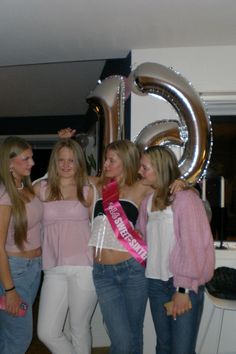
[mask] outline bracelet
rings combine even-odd
[[[5,289],[5,292],[9,292],[15,289],[15,286],[11,287],[13,288]]]
[[[188,288],[178,287],[176,288],[176,292],[178,292],[184,294],[188,294],[189,293],[189,289]]]

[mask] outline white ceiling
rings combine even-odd
[[[55,62],[76,61],[124,57],[131,49],[168,47],[191,46],[236,45],[236,27],[235,23],[236,5],[236,0],[99,0],[0,0],[0,66],[16,65]]]

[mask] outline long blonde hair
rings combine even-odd
[[[12,215],[14,223],[14,239],[17,246],[21,249],[23,248],[23,242],[27,240],[27,218],[25,206],[25,203],[20,196],[17,190],[14,179],[10,170],[10,160],[23,152],[28,149],[31,149],[31,146],[28,142],[21,138],[16,136],[8,136],[3,142],[0,147],[0,181],[5,187],[5,189],[8,194],[11,201],[12,211]],[[23,179],[24,186],[29,190],[32,195],[34,195],[30,177],[26,175]]]
[[[153,168],[156,173],[157,178],[157,182],[156,186],[152,186],[155,188],[154,199],[153,197],[154,206],[161,210],[165,209],[168,206],[172,203],[173,199],[172,195],[170,193],[169,187],[175,180],[179,178],[181,174],[178,166],[178,162],[175,155],[169,148],[162,146],[151,146],[143,152],[143,155],[149,156],[151,164]]]
[[[140,153],[138,147],[132,142],[126,139],[122,140],[117,140],[108,144],[105,149],[104,154],[105,157],[108,151],[114,151],[122,161],[123,165],[123,175],[120,184],[121,185],[127,184],[126,185],[130,186],[135,183],[138,179],[138,172],[140,164]],[[101,179],[101,184],[106,184],[106,179],[102,172]]]
[[[60,189],[59,182],[60,178],[57,173],[58,167],[58,154],[61,149],[65,147],[71,150],[74,156],[76,169],[75,177],[75,181],[77,188],[77,196],[79,201],[85,202],[83,193],[83,189],[84,185],[88,184],[87,166],[85,158],[84,153],[80,145],[74,140],[69,138],[70,139],[60,139],[55,145],[51,153],[48,169],[48,175],[49,193],[48,200],[62,200],[62,195]]]

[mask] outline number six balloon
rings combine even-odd
[[[135,142],[146,146],[158,144],[169,144],[173,142],[178,145],[183,146],[183,153],[179,161],[179,165],[183,177],[187,179],[189,183],[194,183],[201,178],[205,171],[209,162],[212,146],[212,131],[209,117],[206,113],[202,102],[198,94],[186,79],[172,69],[156,63],[143,63],[136,68],[132,73],[133,77],[133,92],[139,91],[143,94],[150,94],[160,96],[170,103],[176,111],[180,120],[180,124],[176,123],[174,128],[174,121],[161,121],[153,123],[149,126],[145,127],[138,136]]]

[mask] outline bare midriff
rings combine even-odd
[[[40,246],[39,248],[25,251],[13,252],[9,252],[8,250],[7,254],[8,256],[21,257],[31,259],[41,256],[42,252],[42,250]]]
[[[127,252],[124,252],[115,250],[107,249],[101,249],[103,250],[99,250],[97,255],[94,258],[94,262],[97,263],[108,265],[112,265],[120,263],[129,259],[133,257]]]

